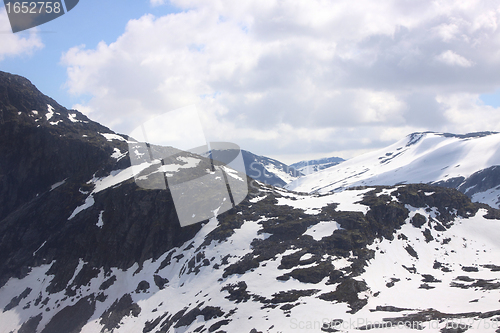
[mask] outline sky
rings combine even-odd
[[[141,123],[171,111],[195,105],[208,141],[226,141],[235,143],[244,149],[289,163],[307,159],[334,156],[348,158],[389,145],[415,131],[434,131],[460,134],[479,131],[500,131],[500,3],[496,0],[378,0],[345,1],[305,0],[81,0],[73,10],[50,22],[24,32],[12,34],[4,6],[0,10],[0,70],[27,77],[44,93],[68,108],[76,109],[119,133],[129,134]],[[190,135],[189,125],[184,123],[177,128]]]

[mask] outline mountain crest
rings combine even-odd
[[[301,178],[287,185],[286,188],[296,191],[326,193],[332,191],[338,191],[354,186],[407,184],[416,183],[427,183],[456,188],[470,196],[475,201],[486,203],[495,207],[500,207],[500,180],[497,174],[497,166],[500,166],[500,134],[496,132],[481,132],[462,135],[455,135],[447,133],[423,132],[417,132],[410,135],[388,147],[353,158],[341,164]]]

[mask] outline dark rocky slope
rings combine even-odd
[[[89,267],[130,267],[133,263],[154,257],[192,237],[199,227],[180,229],[171,198],[167,191],[143,191],[130,181],[117,191],[104,191],[96,194],[95,199],[97,204],[68,220],[73,211],[84,202],[94,185],[86,182],[94,178],[109,175],[111,171],[128,167],[130,162],[127,156],[118,159],[111,156],[115,149],[127,155],[127,141],[115,139],[109,140],[99,133],[115,134],[111,130],[89,119],[78,111],[66,109],[50,98],[42,94],[26,78],[1,72],[0,77],[0,251],[0,287],[11,277],[23,277],[34,266],[56,260],[53,270],[59,278],[53,281],[53,290],[61,289],[70,277],[70,268],[76,267],[79,257],[89,261]],[[107,222],[103,230],[87,222],[97,220],[101,210],[107,211],[103,217]]]

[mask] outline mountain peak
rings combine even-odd
[[[85,134],[84,131],[91,133],[99,132],[102,133],[114,133],[112,130],[93,121],[77,110],[69,110],[62,106],[56,101],[40,92],[28,79],[20,76],[0,71],[0,124],[4,124],[8,122],[10,127],[15,126],[30,127],[38,127],[49,128],[54,131],[63,133],[67,135],[69,132]]]
[[[406,136],[408,141],[407,146],[413,145],[422,139],[430,135],[434,135],[449,138],[468,139],[479,138],[496,134],[500,132],[489,131],[473,132],[465,134],[456,134],[444,132],[424,131],[426,132],[415,132]]]
[[[1,158],[0,169],[0,219],[12,213],[40,194],[49,190],[51,186],[66,179],[80,180],[108,172],[117,166],[118,161],[110,156],[118,149],[123,154],[127,152],[126,142],[118,142],[112,146],[105,136],[115,134],[111,130],[89,119],[78,111],[73,110],[69,111],[49,97],[43,94],[28,80],[20,76],[0,72],[0,154]],[[126,163],[126,159],[122,159],[120,163]]]

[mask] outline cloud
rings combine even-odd
[[[32,32],[28,34],[25,33],[21,34],[20,33],[16,34],[11,33],[11,28],[5,8],[1,8],[0,11],[0,29],[3,33],[1,37],[0,46],[0,61],[7,57],[25,54],[31,55],[35,50],[43,48],[44,46],[41,40],[37,34]]]
[[[473,66],[473,63],[467,59],[450,50],[447,50],[439,55],[437,58],[440,61],[448,65],[452,66],[469,67]]]
[[[500,108],[497,108],[483,104],[477,94],[463,93],[456,93],[458,94],[439,95],[437,98],[438,102],[444,106],[445,112],[444,114],[448,121],[445,126],[448,132],[452,132],[465,133],[489,130],[500,131]]]
[[[123,34],[110,44],[101,42],[94,50],[80,45],[67,51],[61,59],[68,72],[67,88],[73,94],[89,94],[93,97],[85,107],[93,110],[92,117],[117,131],[127,133],[140,122],[162,113],[193,104],[200,110],[208,136],[214,139],[232,141],[261,154],[320,153],[373,149],[387,144],[412,131],[453,129],[460,132],[467,128],[490,129],[494,124],[462,116],[467,112],[478,113],[486,117],[493,116],[490,109],[474,99],[458,110],[453,96],[475,96],[500,86],[500,36],[497,23],[500,19],[500,10],[489,2],[423,1],[345,1],[326,2],[321,0],[297,1],[251,0],[235,2],[229,1],[171,0],[182,12],[159,17],[148,15],[129,21]],[[151,5],[162,5],[164,0],[151,0]]]

